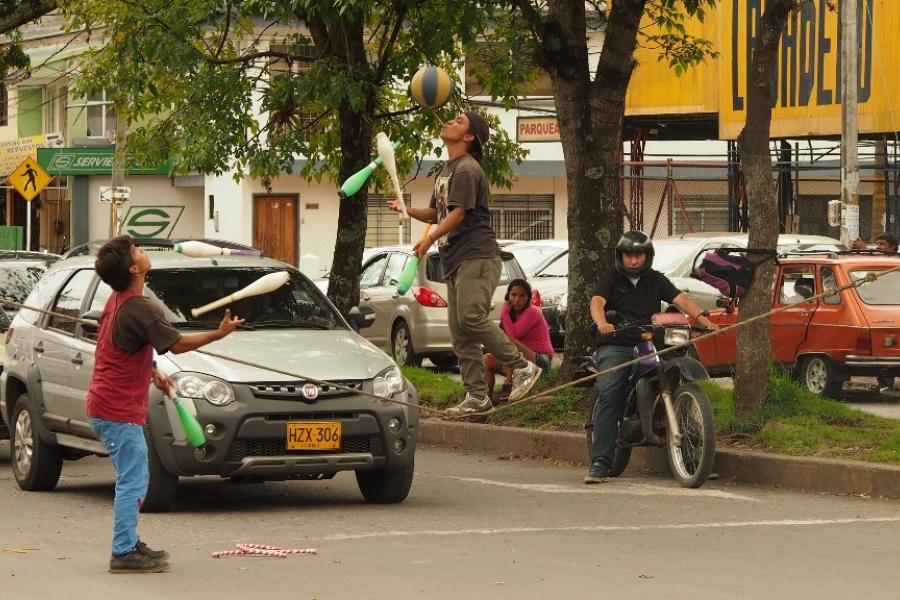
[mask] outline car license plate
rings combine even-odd
[[[341,449],[341,422],[288,422],[286,436],[286,449],[291,450],[316,450]]]

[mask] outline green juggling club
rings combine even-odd
[[[397,280],[397,294],[402,296],[409,290],[414,282],[418,270],[419,260],[418,255],[414,255],[408,259],[404,268]],[[432,224],[428,223],[425,228],[420,243],[424,242],[428,235]]]
[[[166,393],[167,398],[173,401],[186,438],[192,447],[197,448],[202,446],[207,442],[201,425],[194,415],[191,414],[185,405],[183,400],[174,394],[173,390],[169,389]]]
[[[383,163],[382,158],[376,158],[365,167],[346,179],[339,189],[339,197],[343,199],[355,194],[365,185],[375,168]],[[392,143],[395,150],[399,148],[400,141]]]

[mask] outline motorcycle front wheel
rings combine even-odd
[[[716,431],[714,415],[710,401],[706,393],[697,385],[689,382],[678,386],[673,398],[674,415],[681,435],[680,441],[676,439],[671,430],[667,430],[667,452],[671,471],[676,480],[684,487],[697,488],[704,484],[712,471],[715,457],[715,449]]]

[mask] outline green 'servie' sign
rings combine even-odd
[[[114,162],[114,148],[39,148],[37,154],[37,162],[51,175],[108,175],[112,173]],[[170,171],[170,165],[165,164],[152,167],[139,167],[127,169],[129,174],[144,175],[168,175]]]

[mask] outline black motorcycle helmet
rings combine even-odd
[[[639,277],[651,269],[655,252],[651,238],[641,231],[633,230],[624,233],[617,244],[615,251],[615,267],[618,272],[629,277]],[[647,257],[644,265],[639,269],[630,269],[626,268],[621,257],[624,253],[633,254],[643,254]]]

